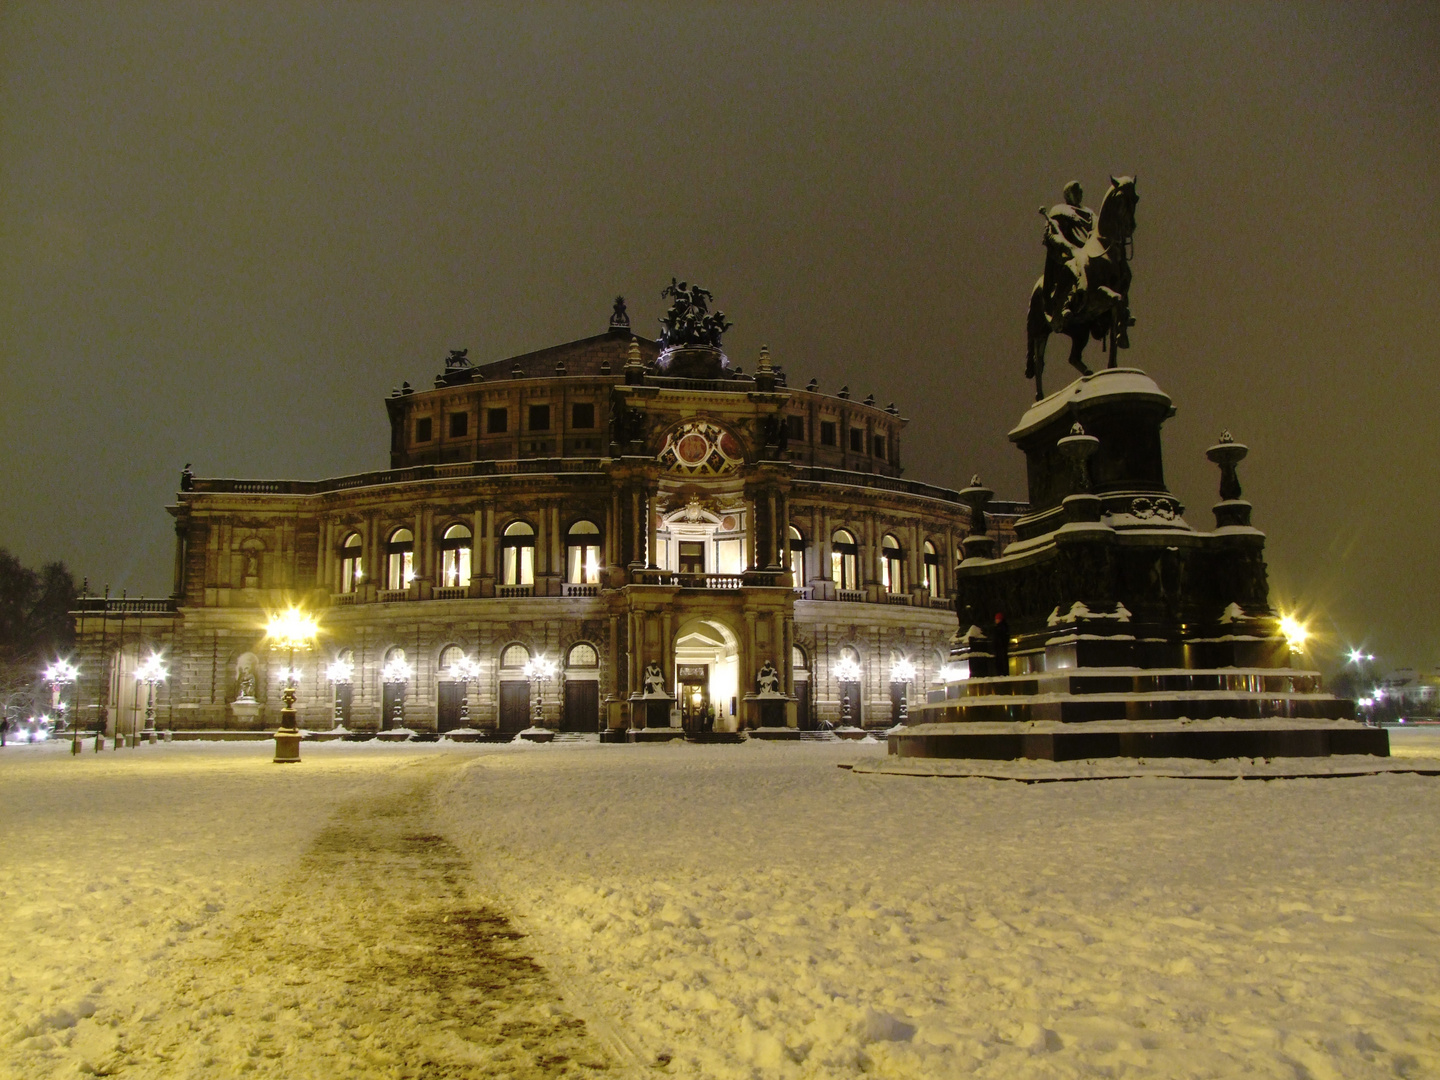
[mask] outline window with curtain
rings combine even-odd
[[[440,543],[440,585],[449,587],[468,586],[471,580],[472,534],[468,527],[460,524],[455,524],[448,527],[443,534]]]
[[[526,522],[512,522],[503,532],[501,542],[501,563],[502,585],[534,585],[534,573],[535,535],[533,528]]]

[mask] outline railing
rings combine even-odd
[[[426,480],[527,474],[598,473],[604,468],[601,458],[548,458],[488,460],[459,463],[414,466],[406,468],[377,471],[317,481],[283,480],[255,480],[212,478],[193,478],[187,491],[195,493],[313,495],[364,487]]]
[[[409,599],[409,591],[405,589],[388,589],[384,590],[380,590],[378,596],[380,602],[399,602]]]
[[[156,598],[111,598],[88,596],[81,596],[74,601],[73,614],[170,614],[177,611],[178,602],[174,597]]]
[[[446,600],[463,599],[467,597],[469,590],[467,586],[441,586],[434,589],[432,593],[433,598],[439,600]]]
[[[600,586],[597,584],[567,583],[562,584],[563,595],[567,597],[598,597]]]
[[[501,599],[531,597],[534,593],[534,585],[502,585],[497,587],[497,597]]]
[[[331,601],[333,605],[341,606],[354,605],[357,601],[357,594],[353,593],[346,593],[332,594]]]
[[[836,600],[846,602],[865,602],[865,595],[863,590],[854,590],[836,589]]]
[[[907,594],[884,594],[884,599],[885,603],[894,605],[911,606],[912,600],[911,596]]]
[[[808,586],[795,588],[793,590],[796,600],[813,600],[813,588]]]

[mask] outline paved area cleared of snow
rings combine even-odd
[[[20,747],[0,753],[0,905],[6,924],[0,957],[0,1075],[261,1076],[1112,1077],[1343,1077],[1440,1076],[1440,779],[1409,775],[1262,782],[1151,778],[1031,785],[992,780],[861,775],[835,767],[884,748],[760,743],[731,746],[522,746],[307,745],[302,766],[273,767],[267,744],[157,746],[72,758],[54,748]]]

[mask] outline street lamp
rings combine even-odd
[[[148,694],[145,718],[145,730],[153,740],[155,716],[155,686],[168,678],[159,653],[152,653],[143,664],[135,670],[136,681],[146,683],[148,687]]]
[[[65,687],[78,680],[78,669],[68,661],[57,660],[48,667],[44,673],[44,679],[50,683],[52,690],[52,705],[64,718],[65,704],[62,697]],[[79,755],[78,728],[78,714],[75,723],[71,723],[72,739],[72,755]]]
[[[890,678],[892,685],[897,684],[901,686],[901,695],[899,705],[898,723],[903,724],[908,720],[908,685],[915,676],[915,668],[913,663],[907,658],[902,657],[892,663]]]
[[[833,673],[838,682],[842,685],[841,703],[842,707],[842,727],[851,727],[851,696],[843,691],[843,683],[859,684],[863,673],[856,659],[846,654],[834,667]]]
[[[318,632],[316,619],[293,607],[271,618],[267,628],[267,635],[272,650],[285,651],[287,655],[279,730],[275,734],[275,763],[300,762],[299,744],[301,738],[296,722],[295,702],[297,691],[294,659],[295,651],[309,650]]]
[[[467,656],[462,656],[451,664],[448,670],[449,678],[460,685],[460,701],[459,724],[461,728],[469,728],[468,692],[468,682],[480,678],[480,664]]]
[[[532,727],[543,727],[543,716],[542,695],[544,682],[553,677],[557,669],[555,662],[543,656],[536,656],[527,661],[522,671],[531,684],[532,718]]]
[[[340,687],[350,685],[353,675],[353,664],[347,659],[338,656],[327,668],[327,678],[333,684],[334,709],[333,726],[340,727],[343,723],[342,697]]]
[[[413,667],[401,656],[397,655],[385,664],[380,673],[383,683],[402,685],[408,683],[413,674]],[[403,691],[395,695],[394,713],[392,719],[396,727],[404,727],[403,706],[404,696]]]

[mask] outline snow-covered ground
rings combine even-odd
[[[1151,778],[1055,784],[864,775],[835,767],[884,747],[752,743],[736,746],[306,744],[300,767],[269,765],[270,744],[174,744],[71,758],[57,748],[21,747],[0,752],[0,1075],[271,1076],[660,1075],[695,1077],[1439,1076],[1440,1060],[1440,779],[1411,775],[1262,782]],[[1396,752],[1440,750],[1405,731]],[[456,952],[455,936],[491,944]],[[530,936],[510,944],[505,918]],[[527,986],[511,994],[496,974]]]

